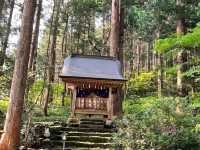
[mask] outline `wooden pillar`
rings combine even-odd
[[[71,116],[72,118],[75,117],[75,111],[76,99],[76,95],[77,91],[76,86],[74,86],[72,98],[71,105]]]
[[[112,91],[112,87],[109,87],[109,96],[107,105],[108,109],[107,108],[108,112],[108,119],[111,120],[112,120],[113,116],[113,100]]]
[[[121,91],[123,87],[118,87],[117,90],[117,94],[115,98],[115,102],[117,106],[114,108],[116,108],[116,112],[115,110],[117,116],[118,116],[122,115],[123,111],[122,105],[123,97],[121,95]]]

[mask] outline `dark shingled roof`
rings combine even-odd
[[[61,78],[68,77],[87,78],[98,79],[117,80],[124,80],[121,70],[121,65],[119,61],[112,57],[93,56],[75,55],[71,55],[64,60],[64,65],[60,76]]]

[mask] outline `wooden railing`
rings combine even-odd
[[[96,98],[77,98],[76,101],[76,106],[75,104],[76,109],[81,110],[96,111],[96,112],[100,111],[107,112],[107,105],[108,99],[106,98],[98,98],[94,97]]]

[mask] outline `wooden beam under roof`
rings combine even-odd
[[[86,84],[96,84],[103,85],[112,86],[116,86],[118,87],[123,85],[126,81],[127,80],[121,80],[105,79],[99,79],[101,78],[97,79],[93,78],[77,77],[60,77],[63,79],[61,80],[68,83],[72,83],[77,85],[81,84],[79,85]]]

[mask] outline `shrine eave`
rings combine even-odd
[[[128,80],[122,79],[113,79],[99,78],[83,77],[68,76],[64,76],[60,75],[59,77],[63,80],[62,81],[69,83],[81,83],[81,84],[85,83],[89,83],[104,84],[118,85],[122,85]]]

